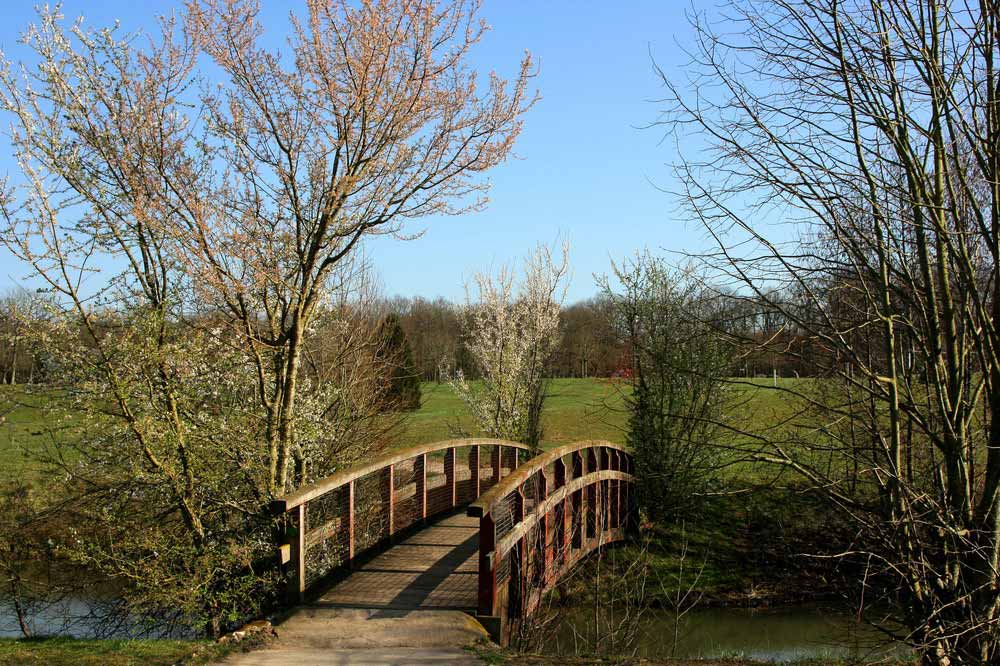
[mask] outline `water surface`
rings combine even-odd
[[[717,608],[690,611],[679,624],[676,644],[674,640],[674,614],[665,610],[647,610],[638,621],[635,645],[638,656],[650,658],[676,657],[681,658],[716,658],[734,656],[783,662],[809,658],[839,658],[873,661],[904,652],[902,645],[887,646],[882,633],[842,609],[832,609],[819,606],[794,606],[768,609]],[[551,654],[568,654],[591,651],[594,622],[594,610],[578,608],[561,613],[554,637],[543,649]],[[606,625],[611,618],[604,616],[602,623]]]

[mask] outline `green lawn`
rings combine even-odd
[[[623,393],[629,386],[620,380],[600,379],[555,379],[551,383],[543,418],[543,447],[550,447],[585,439],[602,439],[624,443],[628,416],[624,410]],[[37,477],[36,466],[25,452],[39,452],[51,447],[66,429],[45,408],[45,388],[36,386],[32,388],[0,386],[0,480],[24,476]],[[400,447],[448,439],[461,435],[480,435],[467,408],[447,384],[424,382],[422,386],[422,404],[420,409],[407,415],[395,443]],[[795,402],[780,390],[773,390],[771,380],[750,380],[732,385],[733,406],[739,420],[755,428],[780,427],[795,410]],[[805,388],[810,379],[778,379],[778,388]]]
[[[56,419],[46,407],[47,389],[40,386],[21,386],[0,386],[0,481],[16,478],[38,478],[37,455],[53,450],[53,444],[67,428],[61,419]]]
[[[543,417],[543,447],[552,447],[583,439],[604,439],[615,442],[624,442],[626,421],[621,392],[627,385],[614,380],[600,379],[552,379]],[[447,384],[426,382],[421,385],[422,395],[421,409],[407,416],[397,442],[398,446],[408,446],[452,438],[464,433],[473,436],[481,434],[464,404]]]

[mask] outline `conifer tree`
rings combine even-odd
[[[420,374],[415,365],[413,351],[398,316],[390,313],[381,321],[379,338],[381,346],[379,353],[391,369],[391,374],[386,387],[385,402],[388,408],[396,410],[415,410],[419,408],[421,399]]]

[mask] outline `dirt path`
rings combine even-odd
[[[262,649],[230,656],[218,666],[293,666],[418,665],[477,666],[483,663],[465,648],[488,638],[487,633],[475,619],[461,611],[351,609],[314,607],[302,607],[276,628],[277,638]]]

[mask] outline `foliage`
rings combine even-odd
[[[537,448],[542,438],[541,415],[547,389],[545,378],[546,364],[558,342],[560,309],[566,290],[565,280],[568,264],[568,248],[564,245],[562,260],[557,264],[547,246],[541,245],[525,260],[523,278],[515,284],[515,272],[506,266],[496,276],[480,273],[474,277],[478,292],[478,301],[468,301],[465,312],[465,330],[468,350],[482,377],[477,384],[470,384],[460,370],[450,384],[470,409],[481,430],[489,436],[523,442]]]
[[[614,270],[623,292],[615,295],[607,279],[601,282],[615,306],[618,329],[631,348],[632,390],[625,399],[629,414],[628,442],[635,456],[640,502],[649,514],[672,521],[691,509],[710,484],[713,471],[720,461],[719,436],[726,396],[724,377],[731,364],[731,353],[712,327],[714,301],[690,274],[669,270],[663,262],[646,254]]]
[[[378,355],[390,368],[391,375],[384,395],[384,399],[388,408],[410,411],[419,409],[421,402],[420,378],[414,363],[412,349],[407,336],[403,329],[398,316],[391,313],[383,318],[378,331],[379,346]]]

